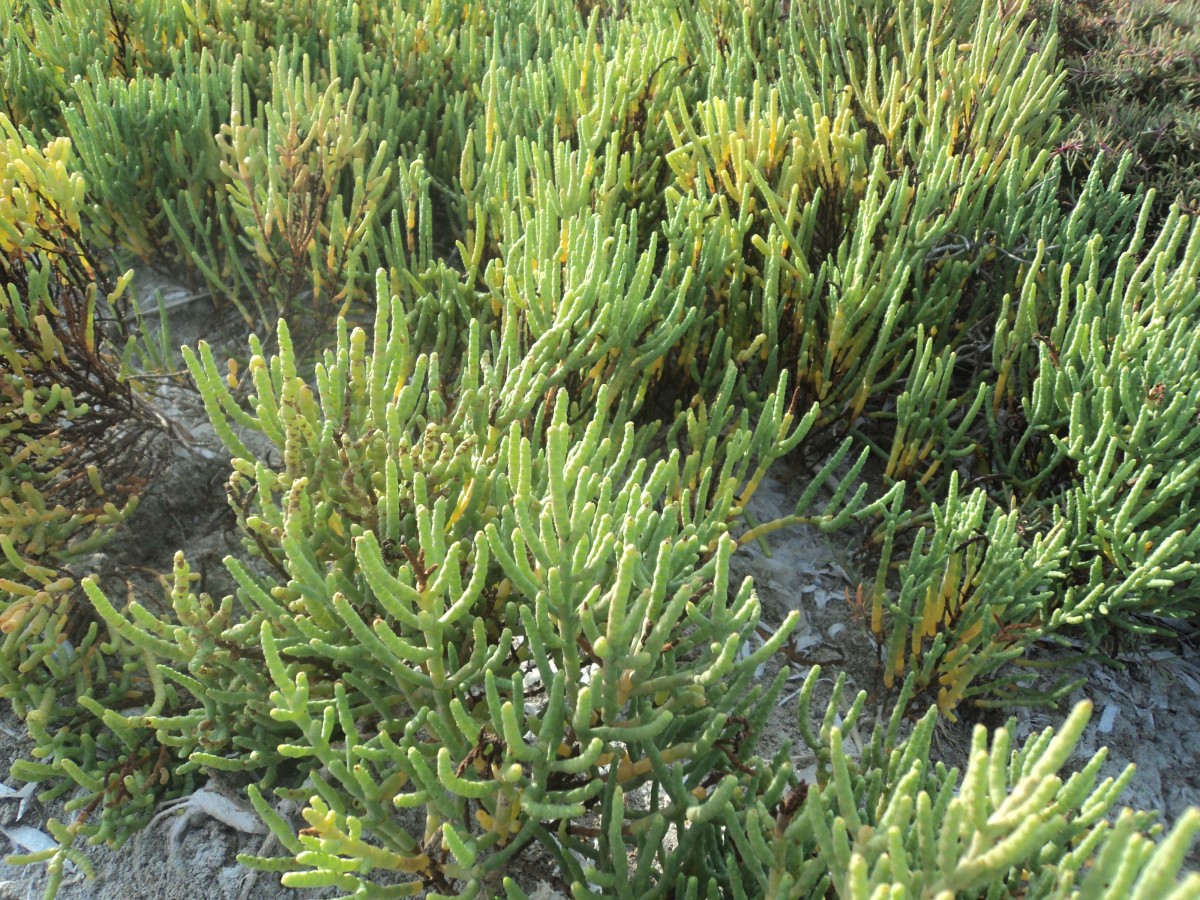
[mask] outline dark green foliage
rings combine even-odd
[[[1079,183],[1093,167],[1109,173],[1126,152],[1134,159],[1124,184],[1130,189],[1144,184],[1157,190],[1156,218],[1164,216],[1172,205],[1196,215],[1200,212],[1200,104],[1200,6],[1192,0],[1066,0],[1055,5],[1062,53],[1068,73],[1068,108],[1080,116],[1076,125],[1057,148]],[[1052,5],[1043,2],[1033,7],[1047,20]]]

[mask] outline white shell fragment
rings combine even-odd
[[[176,812],[182,812],[169,834],[168,851],[169,857],[174,857],[178,851],[180,841],[196,816],[207,816],[246,834],[263,835],[268,834],[268,829],[253,809],[246,808],[224,793],[202,787],[191,795],[165,804],[160,811],[149,823],[148,828],[152,828],[165,817]]]
[[[36,790],[37,785],[32,781],[19,790],[14,789],[0,781],[0,801],[7,800],[20,800],[14,821],[19,822],[24,816]]]
[[[27,851],[34,852],[39,852],[56,848],[58,844],[53,838],[38,829],[23,825],[15,825],[11,826],[0,826],[0,831],[10,840]]]

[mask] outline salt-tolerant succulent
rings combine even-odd
[[[0,614],[7,640],[5,665],[12,663],[17,647],[45,628],[64,639],[63,623],[47,624],[61,615],[62,595],[72,581],[56,568],[70,557],[94,548],[134,508],[147,436],[162,424],[121,369],[120,348],[110,341],[106,321],[118,307],[131,275],[106,283],[82,241],[80,217],[85,188],[82,179],[71,171],[71,141],[61,137],[41,148],[0,115],[0,357],[5,365],[0,380],[0,439],[3,443],[0,477],[4,599]]]
[[[1194,527],[1192,507],[1199,400],[1195,387],[1195,273],[1200,231],[1176,213],[1169,216],[1147,255],[1144,229],[1153,198],[1147,197],[1135,233],[1123,239],[1119,256],[1097,236],[1085,245],[1078,269],[1064,264],[1057,285],[1030,274],[1018,296],[1007,300],[993,353],[1000,376],[988,413],[990,436],[987,477],[1007,484],[1008,504],[993,502],[990,524],[983,526],[984,490],[978,487],[965,506],[954,481],[946,501],[933,505],[933,544],[926,552],[920,532],[902,569],[900,595],[893,601],[887,568],[895,533],[914,524],[901,513],[885,528],[885,553],[875,585],[873,629],[888,644],[888,670],[900,675],[907,656],[950,651],[922,680],[925,684],[937,673],[944,703],[977,693],[955,662],[969,660],[977,676],[998,670],[1008,651],[1017,657],[1022,645],[1076,625],[1094,642],[1110,628],[1153,629],[1152,615],[1193,614],[1197,601],[1193,591]],[[989,572],[1008,553],[1023,575],[989,586]],[[904,651],[900,632],[912,627],[912,651]],[[978,617],[959,618],[975,601],[982,601]],[[1011,684],[1003,678],[996,686],[1002,696]],[[1008,371],[1025,373],[1006,386]],[[892,610],[891,623],[883,625],[883,609]],[[934,644],[922,650],[921,630]]]
[[[987,707],[1057,701],[1073,683],[1034,695],[1030,675],[1057,639],[1094,649],[1115,628],[1155,631],[1158,615],[1194,615],[1197,228],[1180,213],[1156,219],[1153,195],[1128,191],[1128,157],[1076,183],[1060,149],[1071,120],[1053,20],[1032,22],[1029,5],[941,0],[612,4],[541,0],[448,4],[142,0],[44,5],[0,0],[0,95],[5,107],[0,231],[8,408],[0,691],[25,719],[37,749],[11,771],[65,801],[71,822],[47,825],[58,845],[21,858],[50,864],[50,893],[85,839],[119,844],[164,813],[212,809],[283,847],[241,857],[296,887],[332,886],[347,896],[523,896],[511,876],[518,854],[539,845],[574,897],[1121,896],[1196,892],[1178,872],[1197,819],[1187,812],[1164,839],[1143,814],[1112,812],[1125,779],[1100,781],[1101,755],[1064,775],[1087,711],[1016,749],[1011,730],[976,734],[964,776],[928,761],[935,719]],[[107,433],[116,408],[135,430],[158,424],[96,323],[126,288],[83,251],[94,246],[180,265],[247,320],[248,352],[230,363],[204,342],[183,352],[207,414],[231,457],[228,490],[244,552],[225,561],[236,592],[209,597],[181,552],[158,607],[60,577],[57,562],[124,517],[128,469],[54,468],[74,434]],[[868,741],[857,736],[866,701],[836,689],[817,732],[808,720],[817,673],[802,692],[801,754],[755,750],[787,672],[758,680],[797,617],[766,630],[753,584],[730,581],[733,555],[799,523],[862,537],[875,574],[860,587],[866,649],[878,653],[880,722]],[[755,522],[748,504],[783,458],[803,480],[788,516]],[[59,376],[84,357],[125,406],[92,403]],[[113,506],[54,505],[46,491],[78,490]],[[216,772],[239,794],[229,815],[207,779]]]
[[[457,379],[443,382],[437,360],[414,352],[399,301],[382,296],[370,355],[364,331],[346,332],[318,370],[316,395],[297,375],[286,326],[280,326],[281,356],[251,361],[255,414],[240,413],[210,355],[188,356],[215,421],[235,452],[233,485],[250,543],[273,574],[263,578],[232,559],[229,568],[243,589],[219,606],[186,592],[187,568],[180,561],[172,600],[179,623],[157,622],[134,604],[123,616],[92,583],[86,591],[115,633],[161,661],[154,701],[144,713],[111,719],[134,734],[147,728],[166,746],[187,748],[188,765],[253,773],[267,786],[291,770],[314,786],[307,837],[278,833],[297,856],[287,884],[365,890],[370,869],[402,871],[473,897],[489,875],[531,838],[545,844],[572,878],[589,879],[570,850],[603,860],[568,824],[595,814],[602,827],[660,831],[727,805],[740,779],[736,769],[712,785],[713,764],[749,750],[758,731],[742,721],[757,666],[785,640],[795,616],[752,654],[736,653],[758,624],[758,601],[748,584],[729,584],[729,560],[735,545],[726,528],[749,474],[804,436],[816,414],[797,422],[779,399],[755,429],[735,421],[726,453],[715,457],[700,423],[694,449],[650,463],[642,454],[652,434],[630,422],[613,429],[614,399],[602,386],[593,412],[579,411],[563,390],[516,408],[500,403],[511,377],[525,378],[537,341],[521,356],[519,343],[487,365],[474,337]],[[672,803],[645,814],[598,805],[609,783],[629,793],[646,785]],[[249,456],[235,426],[258,428],[274,440],[283,460],[279,470]],[[392,805],[426,810],[422,834],[404,832],[389,811]],[[360,879],[343,860],[367,852],[359,829],[380,841]],[[727,403],[718,398],[708,429],[727,428]]]
[[[1054,897],[1191,896],[1200,886],[1200,875],[1193,873],[1176,882],[1188,844],[1200,830],[1200,812],[1186,813],[1157,847],[1152,838],[1162,829],[1147,815],[1124,809],[1114,821],[1107,817],[1133,774],[1132,765],[1116,779],[1098,776],[1107,755],[1104,749],[1073,774],[1063,771],[1090,717],[1090,703],[1078,704],[1056,734],[1050,728],[1015,746],[1012,724],[996,730],[989,745],[986,728],[975,726],[965,772],[930,763],[930,748],[938,714],[932,709],[900,740],[901,714],[875,726],[867,740],[858,735],[865,696],[860,693],[843,712],[843,678],[838,678],[818,732],[809,724],[810,702],[820,671],[814,668],[805,682],[800,705],[802,735],[816,761],[808,778],[797,781],[776,808],[760,804],[730,825],[742,872],[755,873],[756,880],[734,892],[735,896],[806,897],[834,895],[847,898],[890,897]]]
[[[119,338],[123,297],[132,273],[111,282],[100,270],[80,231],[86,184],[72,169],[71,141],[60,137],[40,148],[27,130],[20,130],[0,114],[0,383],[0,671],[0,696],[11,703],[43,750],[55,747],[73,764],[92,765],[113,747],[113,737],[91,713],[100,703],[120,704],[136,693],[137,673],[120,669],[126,659],[106,645],[99,622],[81,602],[75,580],[65,567],[74,558],[98,546],[136,508],[138,492],[153,469],[152,440],[167,428],[122,366]],[[86,866],[62,830],[54,835],[65,849],[52,851],[52,885],[67,857]],[[35,771],[16,763],[12,769],[17,778]],[[119,674],[107,677],[115,656]]]
[[[1128,191],[1134,184],[1152,186],[1156,189],[1155,218],[1162,218],[1173,204],[1184,210],[1196,211],[1197,129],[1200,124],[1192,97],[1200,43],[1200,10],[1194,1],[1166,4],[1153,3],[1077,2],[1059,4],[1054,20],[1059,32],[1071,108],[1078,113],[1078,122],[1059,148],[1079,182],[1097,168],[1110,171],[1117,159],[1124,157],[1133,162],[1121,184]],[[1032,10],[1042,20],[1049,19],[1047,4],[1035,3]]]

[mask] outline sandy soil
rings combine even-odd
[[[1130,761],[1139,767],[1124,801],[1130,806],[1162,809],[1168,824],[1190,805],[1200,805],[1200,641],[1194,632],[1174,642],[1116,648],[1117,667],[1088,662],[1055,674],[1086,674],[1089,682],[1069,699],[1092,698],[1096,711],[1074,760],[1080,765],[1104,744],[1112,749],[1105,773],[1115,775]],[[794,528],[771,535],[768,548],[749,544],[734,560],[738,577],[753,576],[764,605],[764,630],[795,609],[804,618],[785,651],[761,672],[767,680],[786,664],[793,680],[772,715],[762,750],[768,752],[797,735],[794,693],[812,665],[822,665],[825,696],[839,670],[848,673],[847,701],[860,689],[869,692],[868,710],[881,710],[886,697],[879,679],[876,649],[860,615],[847,600],[860,582],[860,535],[842,534],[833,539],[811,528]],[[101,552],[78,562],[79,573],[102,572],[118,580],[129,578],[149,593],[157,590],[153,573],[169,571],[174,551],[182,548],[205,580],[204,589],[218,596],[230,589],[220,559],[240,549],[223,496],[227,467],[218,441],[205,421],[198,397],[177,385],[160,388],[161,408],[192,434],[192,445],[177,447],[164,477],[145,497],[129,527]],[[94,882],[71,877],[59,895],[64,900],[219,900],[332,896],[328,893],[284,890],[273,875],[260,873],[246,892],[247,871],[234,860],[238,852],[258,852],[263,837],[243,834],[210,819],[183,833],[176,853],[170,856],[167,836],[174,823],[169,820],[138,835],[118,852],[102,847],[86,849],[98,873]],[[244,346],[239,323],[219,319],[207,299],[187,300],[188,291],[160,281],[167,302],[179,301],[171,316],[176,344],[219,333],[236,335],[235,347]],[[759,522],[787,514],[806,479],[804,472],[776,471],[766,479],[751,508]],[[22,785],[7,778],[11,761],[28,755],[31,745],[10,708],[0,706],[0,781],[14,789]],[[40,868],[0,865],[0,900],[24,900],[40,896],[45,880]],[[963,763],[971,726],[969,710],[959,724],[942,727],[936,746],[939,757],[952,764]],[[1061,711],[1037,708],[1012,710],[1020,737],[1061,720]],[[523,860],[525,886],[542,900],[558,896],[536,859]],[[32,804],[20,825],[36,830],[62,809]],[[0,826],[13,825],[13,802],[0,804]],[[0,854],[19,850],[0,832]],[[985,719],[989,727],[1003,723],[1005,713]],[[1193,852],[1192,865],[1200,867],[1200,854]]]

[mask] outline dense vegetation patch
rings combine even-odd
[[[0,0],[0,238],[4,555],[0,599],[0,692],[24,718],[38,746],[12,773],[67,801],[71,824],[51,823],[50,896],[68,859],[86,868],[81,839],[119,843],[214,771],[236,784],[284,848],[280,857],[241,857],[293,887],[336,887],[345,896],[522,896],[512,862],[536,845],[575,897],[1181,896],[1196,892],[1198,876],[1178,877],[1200,813],[1185,814],[1166,839],[1147,813],[1110,814],[1128,777],[1100,780],[1101,753],[1073,775],[1063,771],[1089,710],[1014,749],[1011,729],[977,730],[965,773],[929,761],[936,719],[1057,698],[1033,691],[1035,657],[1060,640],[1094,653],[1115,632],[1149,633],[1197,611],[1200,549],[1200,230],[1190,217],[1191,163],[1166,171],[1144,146],[1116,144],[1094,165],[1097,117],[1076,121],[1060,41],[1081,19],[1041,17],[1025,2],[612,3],[266,2]],[[145,439],[171,440],[141,375],[153,353],[125,340],[124,287],[108,258],[172,264],[241,315],[250,333],[241,359],[225,365],[206,342],[183,350],[192,381],[231,459],[228,492],[246,552],[225,562],[237,591],[221,598],[200,591],[181,552],[160,603],[118,598],[55,571],[132,510]],[[794,614],[763,641],[754,585],[729,577],[738,547],[799,524],[866,535],[863,649],[878,656],[880,721],[855,755],[847,741],[867,702],[838,688],[813,728],[814,669],[801,696],[799,730],[818,775],[801,780],[788,747],[765,758],[757,745],[786,673],[764,684],[755,674],[795,627]],[[759,524],[745,510],[773,464],[813,462],[793,515]],[[1166,209],[1130,173],[1155,166],[1182,194]],[[108,472],[78,447],[80,434],[101,435],[120,465]],[[279,810],[302,806],[303,829]]]

